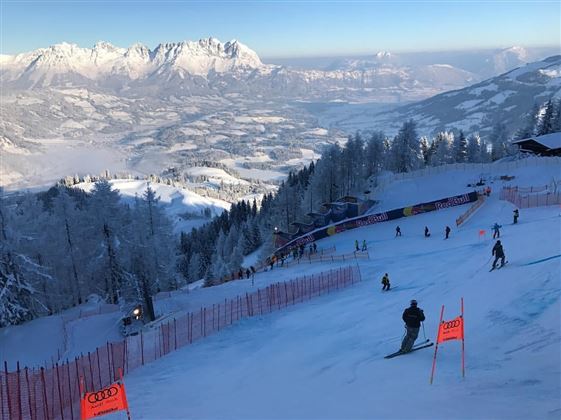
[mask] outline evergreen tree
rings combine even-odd
[[[548,134],[554,132],[553,129],[555,110],[555,104],[553,100],[549,100],[545,105],[545,109],[538,128],[537,135],[543,135]]]
[[[434,150],[431,156],[431,165],[436,166],[445,164],[452,163],[452,146],[454,139],[453,133],[449,132],[439,132],[433,140]]]
[[[469,136],[468,140],[467,153],[467,161],[471,163],[479,163],[481,160],[481,140],[478,133],[476,133]]]
[[[195,252],[191,256],[189,261],[188,276],[188,282],[191,283],[200,280],[202,276],[201,258],[199,254]]]
[[[517,140],[525,139],[533,136],[536,134],[539,117],[540,111],[539,106],[535,103],[532,109],[526,118],[525,125],[518,130],[515,134],[514,138]]]
[[[35,314],[33,313],[32,296],[34,292],[33,288],[26,280],[23,271],[17,262],[13,254],[3,245],[0,249],[0,328],[10,325],[16,325],[28,320],[32,319]]]
[[[561,132],[561,99],[559,99],[556,104],[552,117],[551,126],[552,132]]]
[[[378,131],[373,133],[366,144],[364,153],[365,159],[365,178],[378,175],[382,169],[384,160],[384,141],[386,137],[383,132]]]
[[[392,146],[392,153],[394,160],[394,166],[397,172],[409,172],[419,168],[422,160],[420,152],[419,141],[416,130],[416,124],[412,119],[403,124],[397,135],[394,139]]]
[[[423,161],[425,166],[428,166],[431,160],[431,155],[433,151],[430,146],[428,139],[426,136],[422,136],[420,140],[420,147],[421,153],[423,157]]]
[[[491,154],[491,158],[493,162],[504,157],[508,155],[508,134],[505,125],[501,122],[497,122],[493,127],[492,133],[490,134]]]
[[[467,140],[462,130],[460,130],[458,136],[455,137],[454,142],[454,147],[455,161],[459,163],[467,162],[467,151],[468,145]]]

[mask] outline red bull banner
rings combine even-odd
[[[275,242],[278,248],[274,253],[278,255],[288,252],[290,249],[311,243],[317,240],[325,238],[345,231],[378,223],[401,218],[453,207],[477,201],[478,197],[477,192],[473,192],[465,194],[410,206],[370,215],[365,215],[351,219],[347,219],[335,224],[319,228],[309,233],[302,235],[296,232],[296,237],[286,233],[281,233]]]

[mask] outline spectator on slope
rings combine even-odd
[[[428,228],[429,227],[425,226],[424,235],[426,237],[430,237],[430,233]]]
[[[314,255],[316,252],[317,254],[317,245],[314,241],[313,246]]]
[[[251,273],[252,287],[254,284],[254,282],[256,270],[254,266],[249,267],[251,268]]]
[[[251,272],[249,268],[247,269],[246,270],[246,278],[249,279],[251,275]]]
[[[355,252],[358,252],[359,250],[359,244],[358,240],[355,240]]]
[[[398,225],[396,228],[396,233],[395,237],[400,236],[402,236],[400,227]]]
[[[502,226],[495,222],[495,223],[492,228],[493,230],[493,239],[500,238],[500,229]]]
[[[389,278],[388,273],[384,273],[386,274],[384,275],[381,282],[383,285],[382,291],[388,290],[389,291],[391,286]]]
[[[402,318],[405,323],[405,327],[407,331],[406,335],[402,342],[400,351],[405,353],[411,351],[415,341],[417,339],[421,323],[425,320],[424,311],[417,307],[417,300],[411,300],[410,307],[406,309],[403,313]]]
[[[448,239],[449,237],[450,231],[451,233],[451,228],[448,226],[446,226],[445,231],[445,239]]]
[[[516,208],[513,212],[513,224],[517,224],[519,216],[519,210],[517,209]]]
[[[497,240],[497,241],[492,250],[492,255],[495,256],[495,259],[492,266],[492,269],[495,269],[497,263],[500,258],[501,260],[501,268],[505,263],[505,256],[503,247],[500,240]]]
[[[362,252],[367,251],[367,245],[366,240],[363,240],[362,245],[362,249],[360,250],[364,251]]]

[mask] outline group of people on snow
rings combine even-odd
[[[367,251],[367,245],[366,240],[363,240],[362,242],[362,246],[363,247],[359,248],[359,241],[357,240],[355,240],[355,252],[363,252]]]
[[[446,226],[445,229],[445,239],[448,239],[451,232],[451,228],[448,226]],[[401,231],[400,226],[396,226],[395,232],[395,237],[402,236],[402,232]],[[426,237],[430,237],[431,235],[428,226],[425,226],[424,231],[424,236]]]
[[[421,323],[426,319],[423,310],[418,307],[417,301],[413,299],[410,303],[410,306],[404,310],[402,318],[405,323],[406,333],[401,343],[400,353],[406,353],[411,351],[418,336]],[[497,264],[500,260],[500,267],[504,266],[506,262],[506,258],[503,246],[500,240],[497,240],[492,249],[492,256],[494,259],[491,270],[497,269]],[[385,273],[381,281],[383,286],[381,291],[389,291],[391,287],[388,273]],[[500,228],[503,227],[496,222],[493,227],[493,238],[496,239],[500,237]],[[519,209],[513,210],[513,224],[517,224],[519,216]],[[448,239],[451,230],[449,226],[446,226],[445,233],[445,239]],[[398,225],[396,228],[396,237],[401,235],[401,231]],[[430,232],[425,225],[425,237],[430,237]]]

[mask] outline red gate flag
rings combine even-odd
[[[464,340],[464,324],[462,315],[458,317],[452,320],[448,321],[442,321],[440,324],[437,339],[437,343],[444,342],[450,340]]]
[[[120,382],[116,382],[103,389],[95,392],[87,393],[83,393],[81,400],[81,420],[85,420],[122,410],[126,410],[128,415],[128,406],[124,384]]]

